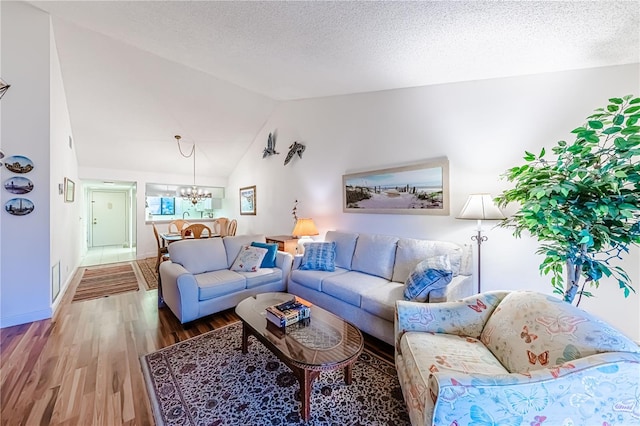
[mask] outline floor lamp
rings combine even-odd
[[[478,280],[478,293],[481,292],[481,244],[488,239],[487,236],[482,236],[481,220],[500,220],[506,218],[495,204],[490,194],[486,193],[478,193],[476,194],[470,194],[457,219],[477,220],[477,234],[471,237],[472,241],[476,241],[478,250],[478,262],[477,266]]]

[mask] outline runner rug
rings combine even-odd
[[[156,271],[156,257],[146,258],[147,259],[136,260],[137,265],[141,272],[144,278],[147,290],[157,289],[158,279],[158,275]]]
[[[125,264],[116,266],[93,268],[86,268],[72,300],[73,301],[80,301],[104,297],[121,293],[138,290],[138,281],[131,264]]]
[[[249,353],[241,353],[241,322],[209,332],[141,357],[141,363],[157,425],[410,425],[394,365],[365,350],[353,367],[353,380],[351,386],[344,383],[343,370],[323,372],[313,384],[311,400],[311,419],[306,423],[302,421],[300,414],[299,384],[293,373],[253,336],[249,337]]]

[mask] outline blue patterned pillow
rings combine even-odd
[[[299,269],[304,270],[335,271],[335,252],[336,242],[314,242],[312,243],[304,243],[305,251]]]
[[[445,255],[429,258],[419,263],[411,273],[407,279],[404,294],[406,300],[421,302],[426,302],[431,291],[442,288],[449,284],[452,279],[452,274],[450,262],[448,256]]]

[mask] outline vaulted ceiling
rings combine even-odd
[[[228,176],[268,119],[277,104],[282,101],[464,81],[640,62],[640,1],[613,2],[482,2],[478,1],[410,2],[338,2],[98,1],[30,1],[33,5],[51,14],[80,166],[151,171],[168,170],[189,175],[193,163],[180,157],[173,136],[180,133],[187,145],[195,142],[198,148],[198,175]]]

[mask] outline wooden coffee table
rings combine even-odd
[[[242,341],[242,353],[248,353],[248,335],[253,335],[293,371],[300,384],[302,406],[301,411],[302,418],[307,422],[310,417],[310,398],[313,382],[321,372],[343,368],[345,383],[351,385],[352,375],[352,366],[362,351],[364,343],[362,334],[356,327],[320,307],[312,306],[310,319],[289,326],[285,329],[277,328],[266,319],[265,307],[293,299],[293,295],[285,293],[264,293],[245,299],[237,305],[235,311],[242,321],[243,326]]]

